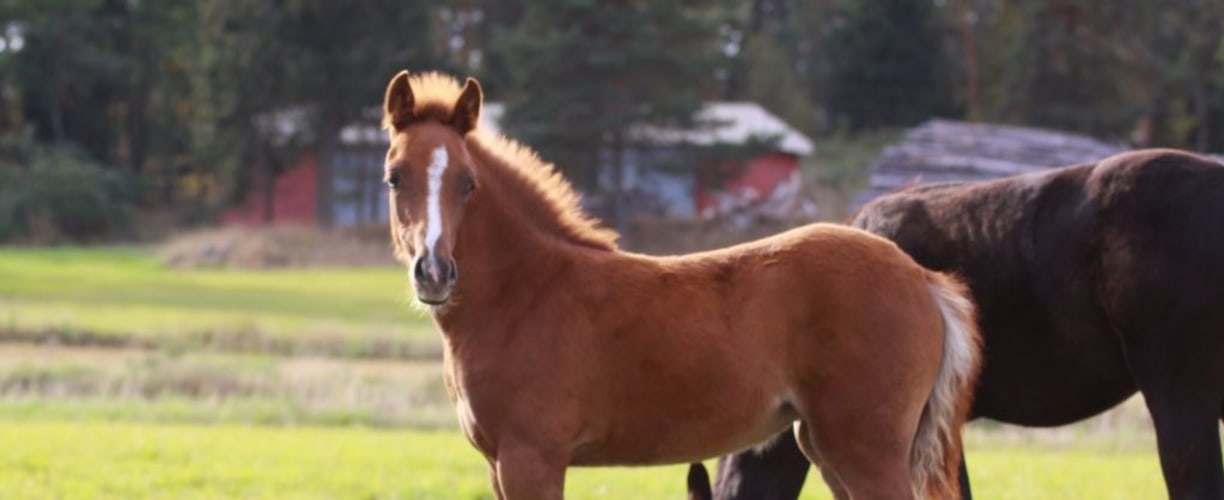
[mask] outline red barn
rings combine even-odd
[[[793,213],[801,204],[799,159],[812,153],[813,145],[808,138],[756,104],[745,102],[708,102],[696,117],[699,125],[687,130],[641,127],[630,132],[637,145],[622,152],[624,188],[636,205],[634,209],[681,217],[708,217],[733,211],[750,210],[771,213]],[[317,155],[309,151],[292,167],[275,179],[272,189],[257,185],[241,203],[223,213],[222,223],[251,225],[317,221],[319,213],[327,215],[327,223],[343,226],[386,221],[386,198],[381,182],[387,135],[378,128],[377,119],[372,116],[368,123],[354,124],[342,130],[339,149],[332,157],[331,169],[318,169]],[[730,165],[726,160],[679,170],[660,167],[686,146],[743,145],[753,141],[766,145],[764,152]],[[505,108],[499,103],[485,103],[480,126],[500,133],[499,123]],[[716,188],[702,186],[703,170],[716,168],[731,174],[720,176]],[[602,168],[598,184],[605,189],[615,185],[610,169]],[[279,130],[292,130],[289,114],[275,127]],[[331,170],[330,182],[319,182],[319,172]],[[321,200],[331,198],[331,207],[320,207]],[[331,189],[331,197],[320,196],[320,189]]]

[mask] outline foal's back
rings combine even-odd
[[[692,460],[757,443],[795,421],[800,407],[846,411],[855,405],[894,409],[897,415],[912,413],[915,420],[931,390],[928,382],[907,393],[887,377],[929,382],[935,376],[943,346],[943,322],[932,298],[928,272],[887,240],[853,228],[827,224],[814,224],[756,241],[714,251],[662,258],[637,255],[609,256],[607,262],[586,266],[587,272],[600,276],[574,295],[604,297],[599,300],[582,300],[595,328],[567,332],[591,343],[589,367],[597,374],[585,403],[606,449],[624,450],[625,456],[606,453],[576,454],[576,463],[626,463],[657,448],[679,454],[658,457],[659,462]],[[839,398],[839,390],[890,385],[895,390],[867,397]],[[892,360],[888,370],[865,370],[883,359]],[[831,387],[818,397],[809,390],[814,386]],[[643,399],[664,401],[668,404],[637,405]],[[710,415],[694,422],[690,415]]]

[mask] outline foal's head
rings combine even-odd
[[[481,87],[470,77],[454,102],[440,102],[435,95],[430,95],[430,85],[455,85],[439,75],[428,74],[414,78],[421,85],[416,96],[407,71],[398,74],[392,79],[386,92],[384,125],[389,129],[391,137],[385,165],[385,180],[388,187],[391,231],[398,256],[411,266],[416,295],[421,302],[430,305],[443,305],[448,299],[458,277],[458,270],[452,255],[456,235],[469,200],[477,188],[478,182],[464,138],[477,124],[482,98]]]

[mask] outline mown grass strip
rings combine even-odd
[[[285,354],[317,354],[358,357],[411,358],[437,357],[439,340],[431,322],[409,305],[404,272],[395,268],[318,269],[258,271],[179,271],[164,269],[150,252],[137,249],[94,248],[32,249],[0,248],[0,340],[43,341],[80,345],[135,346],[175,349],[207,349]]]

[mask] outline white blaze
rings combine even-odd
[[[427,171],[428,179],[427,217],[426,228],[426,244],[429,254],[429,271],[435,273],[437,268],[436,262],[436,246],[442,232],[442,219],[439,200],[443,175],[448,165],[448,156],[445,146],[439,146],[431,153],[431,163]]]

